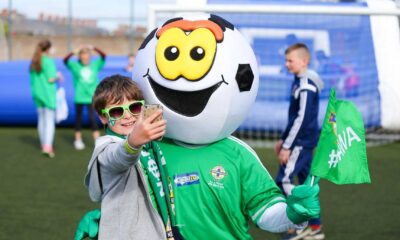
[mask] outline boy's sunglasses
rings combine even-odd
[[[142,107],[144,104],[144,100],[139,100],[141,101],[136,101],[123,105],[113,106],[101,110],[101,113],[106,115],[108,119],[114,120],[118,120],[124,117],[126,113],[126,111],[130,111],[128,112],[133,115],[137,115],[140,114]]]

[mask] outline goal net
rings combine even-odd
[[[392,1],[368,1],[368,3],[350,3],[342,4],[322,3],[286,4],[282,5],[266,4],[261,5],[247,4],[232,5],[232,3],[249,1],[237,1],[215,0],[202,7],[191,7],[156,5],[151,6],[149,13],[148,32],[181,12],[206,12],[220,15],[235,25],[248,40],[252,46],[259,63],[260,83],[256,101],[248,117],[235,133],[238,137],[253,140],[265,146],[265,140],[276,140],[286,127],[291,85],[294,77],[284,68],[284,52],[286,47],[296,42],[304,42],[309,48],[312,55],[310,67],[321,76],[325,86],[320,95],[319,123],[322,124],[331,88],[335,88],[337,98],[352,101],[362,114],[367,134],[367,139],[370,144],[389,142],[400,139],[400,110],[397,106],[400,102],[400,69],[396,64],[400,58],[398,11]]]

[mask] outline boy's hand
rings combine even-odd
[[[94,50],[95,48],[93,45],[89,44],[85,45],[86,48],[90,50]]]
[[[91,238],[92,239],[97,239],[97,237],[99,230],[99,225],[100,217],[101,213],[99,209],[96,209],[85,214],[78,224],[78,227],[75,233],[74,240],[81,240],[87,237]]]
[[[275,153],[278,157],[279,155],[279,153],[282,148],[283,141],[281,140],[279,140],[275,145]]]
[[[314,186],[306,185],[301,185],[297,186],[292,190],[292,194],[287,197],[287,207],[286,212],[288,217],[293,223],[297,224],[310,220],[308,219],[318,218],[320,214],[319,189],[319,186],[316,182]]]
[[[278,156],[280,164],[283,165],[287,164],[288,161],[291,153],[291,151],[292,150],[288,149],[281,148],[281,149]]]
[[[135,148],[138,148],[147,143],[153,140],[159,139],[165,134],[166,130],[166,120],[162,119],[158,121],[153,121],[156,119],[162,114],[162,110],[159,110],[146,119],[143,118],[142,114],[140,114],[137,120],[134,125],[132,132],[129,134],[128,141],[129,145]]]
[[[59,82],[64,82],[64,78],[61,72],[57,72],[57,78]]]
[[[78,47],[74,49],[73,49],[72,53],[76,56],[78,56],[81,49],[81,46]]]

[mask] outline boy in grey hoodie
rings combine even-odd
[[[167,239],[166,228],[156,203],[154,193],[148,185],[150,177],[143,170],[139,159],[141,154],[143,145],[161,137],[165,134],[166,126],[166,120],[155,121],[162,113],[161,109],[146,119],[142,117],[141,110],[144,103],[142,95],[139,89],[131,79],[120,75],[114,75],[103,80],[96,89],[93,99],[93,105],[100,118],[101,122],[106,125],[106,135],[98,138],[96,142],[92,157],[89,163],[88,170],[85,180],[85,184],[88,189],[91,199],[96,202],[101,202],[101,216],[98,239]],[[86,233],[80,232],[79,227],[74,239],[83,239]]]

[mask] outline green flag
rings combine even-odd
[[[337,100],[335,96],[335,90],[332,88],[319,141],[312,163],[311,174],[328,180],[336,184],[348,184],[371,183],[368,167],[366,149],[364,125],[361,115],[352,102],[341,100]]]

